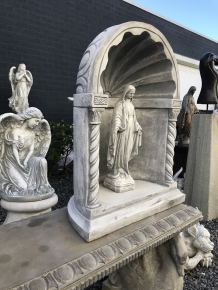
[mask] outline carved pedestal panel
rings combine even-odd
[[[131,290],[135,289],[140,290],[149,290],[153,289],[158,290],[182,290],[183,288],[184,265],[187,258],[187,251],[182,236],[178,235],[165,243],[153,249],[114,272],[110,274],[107,280],[103,284],[102,290]]]
[[[26,290],[40,289],[47,290],[57,289],[82,290],[102,278],[109,275],[109,279],[102,289],[131,290],[137,290],[165,289],[178,290],[182,289],[184,264],[187,257],[187,253],[179,234],[183,231],[199,221],[203,217],[197,209],[184,205],[180,205],[139,221],[87,244],[69,224],[65,209],[57,210],[41,216],[13,223],[4,227],[0,227],[0,243],[5,246],[0,248],[0,256],[7,261],[8,272],[1,277],[1,289]],[[0,263],[0,272],[5,272],[5,263]],[[26,271],[22,265],[28,265],[28,271]],[[13,272],[13,280],[9,274]],[[16,239],[10,238],[16,235]]]

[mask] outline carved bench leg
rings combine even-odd
[[[184,265],[187,258],[187,251],[183,240],[179,234],[177,236],[163,244],[132,261],[118,270],[110,274],[107,280],[103,284],[102,290],[152,290],[150,289],[159,290],[182,290],[183,288]]]

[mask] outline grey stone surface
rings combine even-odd
[[[0,269],[1,277],[0,290],[7,290],[12,289],[15,290],[21,289],[21,284],[26,290],[39,289],[47,290],[52,288],[65,289],[83,289],[97,280],[146,252],[155,247],[170,239],[186,228],[198,222],[202,217],[201,213],[196,209],[183,205],[179,205],[168,210],[132,224],[97,240],[87,244],[77,233],[72,227],[68,220],[66,208],[48,213],[43,215],[1,226],[0,229],[0,243],[5,246],[0,248]]]
[[[100,206],[92,210],[90,218],[87,218],[78,211],[76,202],[73,195],[68,204],[68,208],[69,218],[73,226],[84,239],[89,242],[102,236],[110,233],[115,230],[126,226],[139,220],[165,210],[171,207],[182,203],[185,199],[185,195],[181,191],[177,189],[176,182],[168,187],[141,180],[136,180],[136,188],[133,190],[119,194],[110,190],[110,189],[104,187],[100,184],[99,188],[100,192],[99,199]]]
[[[98,35],[90,44],[86,50],[80,63],[77,78],[77,94],[86,93],[101,93],[106,92],[111,96],[117,97],[122,90],[123,86],[130,83],[136,87],[136,97],[146,96],[151,98],[155,97],[172,99],[177,97],[179,90],[178,71],[173,51],[165,37],[160,31],[153,26],[142,22],[131,21],[118,25],[113,26],[108,28]]]
[[[135,289],[140,290],[149,290],[153,289],[158,290],[183,290],[183,285],[184,267],[187,257],[187,252],[185,244],[181,236],[179,235],[161,245],[127,264],[127,265],[110,274],[108,279],[103,284],[102,290],[131,290]]]
[[[142,144],[139,148],[139,154],[132,159],[129,163],[129,169],[133,179],[140,179],[158,183],[161,184],[165,184],[165,176],[166,148],[167,142],[168,120],[168,109],[163,109],[159,110],[155,108],[151,109],[141,107],[140,109],[136,109],[136,113],[137,119],[139,123],[143,129],[142,140]],[[100,156],[100,181],[102,181],[108,172],[107,165],[107,153],[106,155],[109,139],[109,133],[110,129],[109,125],[111,121],[112,115],[113,110],[109,109],[102,113],[101,124]],[[133,104],[136,102],[133,100]]]
[[[205,220],[209,220],[218,217],[218,184],[217,180],[218,164],[217,162],[218,158],[217,141],[218,143],[218,132],[217,128],[218,120],[218,115],[213,115],[203,114],[201,115],[194,115],[193,122],[192,131],[187,162],[185,186],[184,191],[186,195],[186,203],[194,207],[198,207],[198,209],[202,211]]]

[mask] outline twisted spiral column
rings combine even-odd
[[[176,134],[176,124],[177,118],[179,111],[178,109],[172,109],[170,110],[169,110],[168,129],[167,141],[166,152],[166,156],[165,175],[165,182],[168,184],[170,184],[174,182],[173,179],[173,163],[175,142]]]
[[[89,190],[87,202],[87,207],[90,208],[95,208],[100,206],[100,203],[97,202],[98,198],[99,190],[99,152],[100,130],[100,124],[101,112],[105,109],[90,109],[90,148],[89,146],[90,155],[89,160],[90,164],[89,179]]]

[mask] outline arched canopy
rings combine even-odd
[[[111,27],[99,34],[88,47],[84,54],[80,64],[77,79],[77,94],[86,93],[94,93],[107,94],[111,97],[117,97],[123,89],[126,84],[133,84],[136,88],[136,97],[159,98],[178,98],[179,86],[179,82],[177,65],[172,48],[162,33],[151,25],[140,22],[129,22]]]

